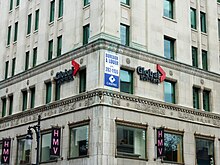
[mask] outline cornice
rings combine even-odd
[[[166,118],[199,124],[210,127],[215,127],[220,128],[220,115],[209,112],[197,111],[193,109],[173,104],[169,104],[164,102],[152,100],[147,98],[132,95],[103,89],[97,89],[92,91],[83,93],[66,99],[61,100],[29,110],[8,116],[0,119],[0,130],[4,130],[9,129],[37,121],[38,114],[42,116],[42,120],[44,120],[55,117],[68,114],[69,113],[73,113],[77,111],[88,110],[96,106],[107,106],[112,108],[116,108],[121,110],[130,111],[146,114],[154,116]]]
[[[22,81],[46,71],[50,70],[56,67],[64,64],[72,60],[73,59],[79,58],[89,54],[95,51],[102,50],[114,51],[114,52],[122,54],[132,58],[145,61],[150,63],[159,64],[164,67],[178,71],[202,78],[216,82],[220,82],[220,75],[216,73],[202,70],[203,69],[196,68],[189,65],[185,64],[175,61],[169,60],[155,54],[136,49],[131,47],[127,47],[114,42],[109,41],[104,39],[97,39],[89,44],[76,49],[71,51],[64,54],[63,55],[41,64],[24,72],[18,74],[12,77],[7,79],[0,82],[0,89],[6,88],[7,87],[11,85]]]

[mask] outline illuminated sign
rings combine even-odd
[[[10,155],[11,143],[11,139],[9,138],[5,139],[3,139],[2,146],[2,153],[1,160],[1,164],[8,164],[9,165],[10,163]]]
[[[150,71],[152,70],[150,69],[145,69],[144,67],[138,66],[136,70],[137,70],[137,74],[140,76],[140,80],[145,81],[149,81],[149,82],[157,84],[160,83],[165,80],[166,76],[166,74],[159,64],[157,64],[157,72]]]
[[[59,127],[52,127],[52,131],[51,142],[51,148],[50,155],[54,157],[59,157],[60,155],[60,148],[61,132],[61,128]]]
[[[163,157],[164,155],[164,129],[162,128],[158,128],[157,131],[157,157]]]

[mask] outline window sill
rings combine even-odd
[[[59,21],[59,22],[63,20],[63,16],[59,17],[58,17],[57,21]]]
[[[67,160],[80,159],[85,158],[89,158],[89,155],[83,155],[85,156],[73,157],[68,157]]]
[[[19,5],[15,7],[15,10],[19,9]]]
[[[191,31],[199,33],[198,32],[198,30],[197,29],[191,28]]]
[[[51,160],[43,162],[41,162],[38,164],[43,164],[56,162],[59,160],[57,159],[55,160]]]
[[[135,154],[122,152],[117,152],[117,155],[114,157],[118,158],[122,158],[131,159],[138,160],[149,161],[147,160],[149,159],[139,158],[140,155],[139,154]]]
[[[16,45],[17,43],[17,41],[15,41],[14,40],[13,45]]]
[[[54,21],[47,23],[50,25],[48,26],[53,26],[54,25]]]
[[[184,163],[180,163],[171,161],[167,161],[161,160],[162,164],[163,163],[175,164],[180,165],[184,165]]]
[[[121,3],[121,6],[125,7],[130,9],[131,8],[130,5],[123,3]]]
[[[163,17],[163,18],[172,22],[176,23],[178,22],[174,19],[164,16]]]
[[[7,47],[5,48],[10,48],[10,44],[5,46]]]
[[[208,36],[208,34],[204,32],[201,32],[202,35],[207,36]]]
[[[34,31],[33,34],[37,34],[38,33],[38,29]]]
[[[11,9],[10,11],[9,9],[9,14],[12,13],[13,9]]]
[[[83,6],[83,10],[90,7],[90,3],[87,4]]]
[[[26,38],[29,38],[31,34],[30,33],[26,35]]]

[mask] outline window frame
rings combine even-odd
[[[17,42],[18,30],[18,22],[15,22],[15,26],[14,37],[14,42]]]
[[[175,39],[171,38],[167,36],[164,36],[164,56],[166,59],[175,60]],[[165,49],[167,48],[165,42],[169,42],[169,51],[170,49],[168,56],[166,53]]]
[[[116,119],[115,122],[115,128],[116,132],[115,137],[116,135],[115,144],[116,144],[115,147],[116,147],[115,150],[116,150],[115,155],[117,159],[117,157],[122,158],[132,159],[143,160],[148,160],[147,147],[147,131],[148,125],[146,124],[135,123],[133,122],[127,121]],[[117,151],[118,145],[118,136],[117,131],[118,133],[117,126],[128,127],[130,127],[132,129],[138,129],[144,131],[145,131],[145,144],[144,148],[145,150],[145,154],[143,156],[146,158],[138,158],[134,152],[133,156],[131,153],[127,153],[125,152],[121,153]]]
[[[29,69],[29,64],[30,52],[28,51],[26,52],[25,61],[25,71]]]
[[[9,10],[10,12],[13,8],[13,0],[10,0]]]
[[[46,82],[45,83],[46,89],[46,93],[45,104],[48,104],[52,102],[52,82],[50,81]]]
[[[35,11],[35,23],[34,30],[37,31],[39,27],[39,11],[41,10],[38,9],[36,10]]]
[[[134,94],[134,71],[129,69],[124,68],[120,68],[119,75],[119,84],[120,92],[122,92],[130,94]],[[130,79],[129,85],[129,89],[128,90],[130,91],[122,91],[122,87],[120,86],[122,86],[121,75],[121,71],[125,71],[128,72],[128,75]]]
[[[192,66],[198,68],[198,48],[193,46],[191,47],[192,51],[191,53],[192,55]],[[195,53],[197,54],[194,54]]]
[[[22,90],[22,111],[26,111],[28,106],[28,92],[25,88],[25,90]]]
[[[206,18],[206,13],[205,13],[201,11],[200,14],[200,18],[201,28],[201,32],[206,33],[207,33],[207,29]]]
[[[31,13],[29,14],[28,15],[28,19],[27,30],[27,34],[28,36],[31,32],[31,28],[32,24],[31,26],[32,22],[32,13]]]
[[[51,0],[50,3],[50,9],[49,22],[50,23],[54,22],[55,12],[55,0]]]
[[[36,46],[33,50],[33,56],[32,67],[35,67],[37,64],[37,48]]]
[[[84,6],[90,5],[90,0],[84,0]]]
[[[7,109],[7,101],[6,97],[2,97],[4,98],[1,98],[2,105],[1,106],[2,113],[1,116],[4,117],[5,117],[7,112],[6,113]]]
[[[12,115],[13,111],[13,104],[14,100],[13,102],[14,98],[13,100],[13,94],[12,94],[10,95],[9,96],[9,115]]]
[[[68,124],[69,126],[69,149],[68,147],[69,151],[68,158],[66,159],[70,160],[68,159],[73,159],[80,158],[89,157],[90,143],[90,119],[86,120],[80,121],[74,123],[70,123]],[[85,155],[77,156],[73,157],[75,156],[71,156],[71,139],[72,141],[71,137],[71,133],[72,129],[80,127],[84,127],[82,126],[88,126],[88,141],[87,144],[88,142],[87,154]]]
[[[193,108],[199,110],[200,108],[200,94],[199,94],[201,89],[198,87],[193,86]],[[195,97],[196,100],[194,100]]]
[[[11,76],[14,76],[15,74],[15,70],[16,62],[16,58],[13,58],[12,61],[12,69]]]
[[[53,39],[49,41],[48,44],[48,61],[53,59]]]
[[[130,44],[130,26],[126,25],[127,24],[120,23],[120,38],[121,42],[120,43],[125,46],[129,46]]]
[[[55,87],[55,101],[56,101],[60,100],[61,88],[61,84],[57,84],[56,82]]]
[[[35,86],[31,87],[30,88],[30,108],[34,108],[35,106],[35,99],[36,91]]]
[[[9,65],[9,61],[6,61],[5,64],[5,80],[9,77],[8,73]]]
[[[210,107],[211,103],[210,105],[210,99],[211,91],[204,89],[203,92],[203,110],[207,112],[210,112],[211,108]],[[209,105],[206,105],[207,104]]]
[[[86,79],[87,75],[86,68],[82,69],[79,71],[79,93],[85,92],[86,90]]]
[[[58,13],[58,18],[64,17],[63,16],[63,11],[64,7],[63,9],[64,3],[64,1],[63,0],[59,0],[59,4]]]
[[[196,9],[191,7],[190,9],[191,23],[191,28],[196,30],[197,28],[197,18]]]
[[[130,6],[130,0],[120,0],[120,3],[125,5]]]
[[[164,81],[164,101],[167,103],[176,104],[176,81],[168,80],[167,79]],[[166,96],[165,92],[166,84],[165,83],[170,83],[171,85],[171,90],[173,91],[170,91],[172,100],[171,102],[167,101],[166,100]]]
[[[10,46],[11,38],[11,26],[12,25],[8,26],[8,30],[7,41],[7,46]]]
[[[83,45],[85,45],[89,43],[90,33],[90,24],[86,24],[88,25],[83,26]]]
[[[62,35],[61,35],[57,37],[57,57],[61,56],[62,54],[62,44],[63,40],[62,39]]]
[[[202,50],[202,69],[208,71],[208,52],[204,50]]]
[[[170,19],[174,19],[174,1],[176,0],[163,0],[163,16]],[[165,7],[165,3],[168,2],[169,4],[169,8],[168,11]],[[166,9],[168,12],[168,16],[166,13]]]

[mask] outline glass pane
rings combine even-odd
[[[35,67],[37,62],[37,48],[34,48],[33,51],[33,67]]]
[[[10,116],[13,112],[13,95],[9,96],[9,114]]]
[[[2,101],[2,116],[3,118],[6,114],[6,98],[3,98]]]
[[[203,51],[202,49],[202,66],[204,70],[208,70],[207,57],[207,51]]]
[[[80,76],[80,81],[79,79],[80,83],[79,81],[80,85],[79,93],[87,91],[86,90],[86,69],[82,69],[84,70],[81,70],[79,74]]]
[[[26,56],[25,65],[25,69],[26,71],[29,67],[29,52],[30,51],[26,52]]]
[[[209,93],[211,92],[207,91],[204,90],[203,93],[203,109],[206,111],[210,111],[209,97]]]
[[[59,0],[59,12],[58,17],[62,17],[63,15],[63,0]]]
[[[14,76],[15,70],[15,68],[16,58],[13,58],[12,63],[12,76]]]
[[[220,19],[218,19],[218,31],[219,41],[220,39]]]
[[[192,65],[196,67],[198,67],[198,61],[197,48],[193,47],[192,48]]]
[[[2,143],[0,143],[0,159],[2,156]],[[1,165],[1,161],[0,160],[0,165]]]
[[[51,82],[47,82],[49,83],[46,83],[46,104],[50,102],[51,102],[51,91],[52,93],[51,89],[52,91]]]
[[[180,135],[168,133],[164,133],[164,151],[165,155],[164,160],[169,161],[180,163],[183,163],[183,137]]]
[[[173,18],[173,1],[171,0],[164,0],[164,16],[169,18]]]
[[[6,61],[5,66],[5,79],[9,78],[8,77],[8,71],[9,61]]]
[[[84,125],[86,126],[82,126],[73,128],[70,129],[70,157],[77,157],[84,156],[88,155],[88,150],[89,146],[88,142],[89,136],[89,127],[88,125]]]
[[[31,30],[31,20],[32,14],[29,14],[28,17],[28,21],[27,34],[30,34]]]
[[[30,89],[31,93],[31,108],[34,108],[35,104],[35,87],[34,87]]]
[[[84,6],[88,5],[90,2],[90,0],[84,0]]]
[[[62,47],[62,36],[59,36],[57,40],[57,56],[60,56],[61,55]]]
[[[174,41],[170,40],[172,39],[165,38],[164,41],[164,54],[165,58],[170,59],[172,59],[173,61],[174,57]]]
[[[55,100],[60,100],[60,90],[61,86],[57,84],[56,85],[55,98]]]
[[[31,159],[31,151],[30,149],[26,149],[25,143],[26,139],[21,139],[19,140],[18,141],[17,156],[17,163],[15,164],[19,165],[22,164],[26,164],[30,163]]]
[[[132,94],[133,92],[133,77],[132,75],[134,74],[130,71],[121,69],[120,72],[120,91],[123,92]]]
[[[23,97],[23,102],[22,109],[24,112],[27,108],[27,91],[22,91]]]
[[[206,33],[206,17],[205,13],[201,12],[200,11],[200,16],[201,26],[201,30],[202,32]]]
[[[129,0],[121,0],[121,3],[128,5],[129,5]]]
[[[10,0],[10,6],[9,10],[12,10],[13,6],[13,0]]]
[[[203,139],[197,138],[196,139],[196,159],[197,165],[209,165],[213,164],[213,165],[215,164],[214,159],[214,141],[210,140]]]
[[[52,59],[53,51],[53,40],[51,40],[50,42],[49,40],[48,53],[48,60],[51,60]]]
[[[196,28],[196,10],[192,8],[190,9],[191,11],[191,28],[197,29]]]
[[[89,39],[89,34],[90,36],[89,31],[90,31],[89,28],[90,30],[89,25],[87,25],[83,27],[83,45],[87,44]]]
[[[16,22],[15,25],[14,38],[14,42],[17,41],[17,37],[18,27],[18,22]]]
[[[125,25],[121,24],[120,27],[120,34],[121,44],[124,45],[129,46],[129,27]]]
[[[20,0],[17,0],[16,2],[16,6],[19,6],[20,2]]]
[[[117,155],[133,157],[134,158],[146,158],[146,131],[143,129],[130,127],[119,125],[117,125]]]
[[[11,33],[11,26],[8,27],[8,32],[7,45],[11,44],[10,43]]]
[[[35,30],[38,30],[39,20],[39,10],[36,10],[35,13]]]
[[[200,106],[199,101],[199,89],[194,87],[193,90],[193,108],[199,109],[200,108],[199,104]]]
[[[53,22],[54,20],[54,13],[55,5],[55,1],[53,1],[55,0],[51,1],[50,6],[50,22]]]
[[[175,93],[174,89],[175,91],[174,87],[174,83],[166,81],[164,83],[164,90],[165,98],[165,102],[174,103],[175,103]]]
[[[44,134],[40,137],[42,138],[41,141],[41,162],[46,162],[52,159],[50,156],[51,142],[51,133],[47,133],[49,134]]]

